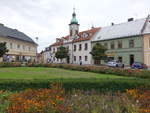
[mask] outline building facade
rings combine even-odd
[[[37,44],[29,37],[23,33],[15,29],[12,29],[7,27],[2,24],[0,24],[0,42],[6,42],[7,49],[10,51],[6,53],[3,57],[3,61],[9,62],[22,61],[35,61],[36,59],[37,48]]]
[[[92,41],[92,45],[93,47],[96,43],[100,43],[103,45],[108,49],[106,52],[110,60],[118,60],[125,64],[127,66],[129,66],[133,64],[133,62],[140,62],[146,64],[149,68],[150,66],[150,16],[149,16],[146,18],[137,20],[129,19],[128,22],[119,24],[113,24],[110,26],[106,27],[102,27],[100,31],[97,34]]]
[[[89,30],[84,31],[80,32],[79,31],[79,26],[78,22],[76,18],[76,15],[75,10],[72,15],[72,17],[71,21],[69,25],[69,35],[66,36],[61,38],[57,38],[56,41],[56,42],[49,46],[50,50],[48,53],[45,49],[45,54],[50,54],[45,56],[49,56],[50,59],[48,60],[52,63],[63,63],[78,64],[85,64],[83,65],[91,64],[92,62],[92,58],[90,53],[91,51],[91,41],[92,39],[100,29],[101,28],[95,28],[93,27]],[[69,52],[69,57],[62,60],[62,62],[61,62],[59,58],[58,60],[55,56],[55,54],[60,46],[63,46],[67,48]],[[45,61],[47,61],[47,58],[45,57]]]

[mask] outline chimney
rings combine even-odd
[[[134,18],[128,18],[128,22],[130,22],[134,20]]]
[[[58,38],[56,38],[56,42],[59,42],[61,40]]]
[[[111,25],[113,26],[114,24],[112,21]]]

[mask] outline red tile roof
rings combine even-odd
[[[69,39],[69,35],[68,35],[64,37],[63,38],[67,40]]]
[[[93,37],[98,30],[100,30],[100,27],[96,28],[92,28],[92,29],[80,32],[79,32],[78,36],[80,37],[78,38],[73,40],[73,42],[79,42],[89,40]],[[61,40],[61,41],[53,43],[51,46],[59,46],[64,44],[63,41],[64,40]],[[69,35],[66,36],[59,39],[62,39],[68,40],[69,39]],[[85,37],[85,35],[86,35],[86,36]]]
[[[79,42],[87,40],[90,40],[99,29],[100,31],[100,28],[92,28],[92,29],[81,32],[78,34],[79,38],[73,40],[73,42]],[[85,35],[86,35],[86,36],[85,37]]]
[[[51,45],[52,46],[58,46],[63,45],[63,42],[56,42]]]

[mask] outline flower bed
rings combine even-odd
[[[150,111],[150,90],[146,89],[143,87],[136,89],[127,89],[125,93],[117,92],[110,92],[104,93],[98,92],[95,90],[90,91],[78,90],[74,90],[66,93],[61,84],[55,83],[53,83],[50,88],[36,89],[27,89],[22,91],[16,92],[11,92],[0,90],[0,112],[3,113],[149,113]]]
[[[129,89],[127,93],[119,93],[121,92],[111,93],[109,92],[105,94],[98,92],[93,90],[93,91],[74,90],[71,92],[64,92],[63,86],[62,88],[60,84],[52,83],[51,88],[34,90],[35,89],[28,89],[20,92],[14,93],[9,94],[8,96],[2,99],[1,97],[0,100],[0,108],[4,107],[3,108],[3,111],[0,109],[3,113],[50,113],[140,113],[142,107],[140,103],[137,103],[135,99],[130,95],[129,95],[131,91]],[[7,103],[6,106],[2,106],[3,99],[6,101],[7,99]],[[5,94],[5,92],[1,92],[3,93],[0,93],[0,96]]]

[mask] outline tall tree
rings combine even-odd
[[[0,43],[0,57],[3,57],[4,54],[9,51],[6,46],[6,42],[2,42],[4,43]]]
[[[56,58],[61,60],[62,62],[62,58],[63,59],[68,57],[68,49],[62,46],[60,46],[55,54],[55,56]]]
[[[107,56],[105,52],[107,51],[106,47],[105,47],[99,43],[96,43],[93,47],[91,52],[90,53],[92,56],[94,60],[104,60],[108,57]]]

